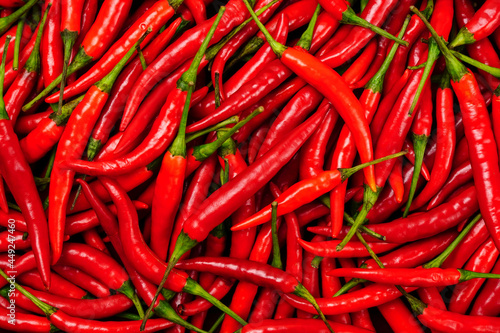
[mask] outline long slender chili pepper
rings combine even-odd
[[[455,150],[456,134],[454,125],[453,104],[453,95],[447,74],[445,74],[437,91],[436,100],[437,137],[437,147],[436,156],[432,170],[430,180],[424,188],[415,199],[409,209],[414,210],[422,206],[438,192],[443,186],[451,171],[453,157]]]
[[[324,333],[328,332],[323,322],[317,319],[286,318],[288,319],[273,320],[267,319],[257,323],[252,323],[243,327],[239,332],[244,333],[261,333],[270,331],[275,332],[282,332],[299,333],[303,331],[305,327],[319,333],[319,332]],[[359,328],[349,325],[347,325],[329,320],[329,323],[332,329],[338,332],[363,333],[367,333],[371,331],[365,329]]]
[[[75,173],[70,170],[61,169],[61,163],[66,160],[71,159],[80,158],[84,150],[94,125],[108,97],[113,84],[121,70],[125,65],[135,51],[133,46],[108,75],[92,87],[71,115],[59,141],[51,179],[49,194],[49,228],[52,252],[52,262],[56,263],[61,253],[64,234],[64,226],[66,215],[66,207]],[[149,29],[136,43],[138,46],[150,31]],[[81,122],[82,118],[86,122]]]
[[[317,177],[300,181],[289,188],[276,200],[278,203],[278,217],[291,212],[302,205],[310,202],[331,190],[340,184],[351,175],[367,166],[384,161],[388,159],[397,157],[405,154],[407,152],[403,152],[392,155],[364,164],[348,169],[340,169],[321,172]],[[269,205],[260,211],[244,221],[232,227],[231,230],[239,230],[259,225],[269,220],[271,211]]]
[[[498,187],[494,185],[500,181],[500,173],[497,150],[491,125],[484,101],[481,96],[474,75],[453,56],[429,25],[431,31],[445,57],[451,78],[451,83],[460,104],[464,123],[466,137],[468,142],[471,164],[481,212],[496,245],[500,248],[500,218],[498,214],[500,207],[500,199],[497,195]],[[424,20],[427,26],[428,21]]]
[[[191,95],[194,89],[198,68],[208,45],[225,11],[225,7],[221,7],[217,16],[212,26],[195,56],[189,68],[181,77],[177,82],[176,95],[174,101],[179,105],[175,108],[182,109],[182,115],[177,135],[163,158],[161,167],[158,176],[152,206],[152,221],[151,238],[150,242],[151,248],[160,259],[167,260],[168,245],[179,204],[181,200],[187,160],[186,155],[186,147],[185,136],[188,117],[188,112],[191,100]]]
[[[455,48],[458,46],[465,44],[470,44],[487,37],[500,25],[500,20],[496,14],[499,9],[499,5],[497,1],[493,0],[487,0],[479,9],[469,22],[461,28],[458,34],[450,44],[450,48]]]
[[[8,45],[10,40],[7,39],[5,44],[4,51],[0,68],[0,129],[2,137],[0,151],[1,157],[0,172],[18,205],[26,220],[31,237],[32,243],[31,245],[34,251],[38,268],[44,284],[46,288],[50,288],[50,252],[48,238],[47,222],[40,198],[38,193],[30,167],[23,154],[17,137],[5,108],[3,97],[3,82],[5,70],[5,60],[7,53]]]
[[[0,328],[7,330],[12,330],[18,332],[41,332],[48,333],[54,330],[55,328],[49,321],[46,317],[39,316],[31,314],[24,313],[17,309],[16,314],[16,321],[14,326],[9,321],[10,309],[0,307]]]
[[[306,288],[291,275],[281,270],[265,264],[238,259],[230,258],[217,258],[201,257],[203,258],[190,259],[182,261],[177,264],[180,268],[186,269],[201,270],[218,274],[244,281],[249,281],[259,285],[277,289],[285,293],[290,293],[298,296],[310,302],[316,309],[317,306],[313,296],[308,292]],[[318,312],[331,332],[331,329],[320,311]]]
[[[47,21],[43,30],[40,55],[41,59],[41,77],[43,80],[45,86],[50,84],[62,71],[63,64],[62,43],[61,34],[60,36],[59,30],[61,23],[61,0],[56,0],[54,1],[46,1],[45,3],[44,10],[47,10],[47,5],[51,3],[52,5],[51,9],[47,18]]]
[[[274,40],[265,29],[247,3],[245,3],[252,16],[259,27],[266,37],[268,42],[283,63],[320,92],[328,99],[346,122],[352,132],[363,164],[373,159],[371,137],[366,119],[364,117],[361,105],[336,72],[332,70],[314,57],[306,53],[293,48],[287,48]],[[373,166],[369,166],[364,171],[368,184],[375,189]],[[332,85],[325,86],[322,82],[335,82],[335,90]]]
[[[40,69],[40,47],[43,29],[49,12],[51,7],[50,3],[46,9],[42,19],[36,36],[36,40],[32,51],[22,70],[19,73],[15,80],[7,91],[4,97],[6,108],[10,118],[14,125],[21,110],[22,105],[27,98],[32,89],[36,86]]]
[[[114,0],[107,0],[103,2],[95,21],[82,42],[79,50],[68,70],[68,75],[90,63],[94,59],[100,58],[116,37],[127,16],[132,4],[131,0],[122,1]],[[30,109],[32,105],[56,88],[62,78],[62,74],[48,86],[33,100],[23,107],[25,109]],[[115,65],[123,55],[122,53],[110,58],[115,59]],[[119,39],[120,47],[124,45],[123,40],[130,36],[128,34]],[[59,95],[57,94],[54,102],[57,102]],[[129,42],[127,45],[131,46]],[[129,48],[123,48],[126,50]]]
[[[120,237],[122,241],[125,254],[137,271],[146,278],[162,287],[178,292],[183,291],[205,298],[224,312],[228,314],[243,324],[247,323],[219,301],[209,294],[194,281],[188,277],[186,273],[176,270],[170,275],[170,279],[161,281],[166,264],[157,257],[154,254],[145,243],[139,228],[137,212],[125,191],[113,180],[106,178],[100,178],[100,180],[109,192],[118,208],[118,218],[120,226]],[[155,306],[158,295],[158,293],[152,298],[151,305]],[[144,316],[144,323],[148,318],[151,306]]]
[[[68,266],[56,265],[51,267],[53,270],[64,278],[71,281],[78,286],[82,288],[98,298],[106,297],[111,295],[109,290],[104,284],[93,277],[89,275],[78,269]]]
[[[445,183],[436,195],[432,198],[427,207],[427,210],[433,209],[443,202],[450,195],[458,188],[462,186],[472,180],[473,176],[472,168],[470,161],[467,160],[455,168],[450,174],[448,178]]]

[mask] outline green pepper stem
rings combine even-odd
[[[446,61],[448,71],[455,82],[460,81],[463,76],[468,73],[468,69],[457,60],[446,46],[442,38],[438,36],[436,32],[430,24],[425,16],[415,7],[411,6],[410,8],[422,21],[426,26],[430,32],[432,36],[437,43],[438,47],[444,56]]]
[[[488,273],[470,271],[462,269],[456,269],[459,271],[460,275],[459,282],[462,282],[470,280],[476,278],[489,278],[500,279],[500,274]]]
[[[460,233],[446,249],[438,256],[432,260],[421,266],[424,268],[436,268],[440,267],[458,245],[465,237],[481,218],[481,214],[477,214],[474,218]]]
[[[23,6],[9,16],[2,18],[0,18],[0,35],[3,35],[10,27],[13,24],[38,2],[38,0],[31,0],[27,2],[26,2]]]
[[[24,66],[25,70],[29,72],[40,72],[40,62],[41,64],[40,55],[40,48],[41,40],[43,33],[44,26],[49,12],[52,5],[53,4],[49,3],[45,11],[39,26],[36,37],[32,52],[31,53]]]
[[[23,34],[24,26],[26,19],[26,15],[23,15],[19,21],[17,27],[15,44],[13,58],[13,70],[17,71],[19,67],[19,55],[22,36]]]
[[[394,41],[404,46],[408,46],[409,44],[408,42],[400,39],[401,38],[396,37],[384,30],[379,27],[372,24],[356,15],[354,11],[350,6],[348,9],[342,13],[342,18],[341,22],[354,25],[360,26],[369,29],[374,32],[386,38]]]
[[[453,55],[460,60],[471,65],[492,75],[496,77],[496,78],[500,78],[500,68],[489,66],[474,59],[468,56],[464,55],[459,52],[454,50],[450,50]]]
[[[161,317],[164,318],[185,328],[199,333],[204,333],[207,331],[202,330],[183,319],[172,307],[166,300],[161,300],[158,305],[154,310],[155,313]],[[142,317],[139,319],[143,319]]]
[[[69,63],[73,47],[78,37],[78,31],[70,31],[66,29],[60,33],[63,41],[64,49],[64,58],[62,74],[60,86],[58,106],[58,113],[61,109],[63,104],[63,99],[64,89],[66,84],[66,80],[67,76]]]
[[[6,38],[3,51],[2,60],[0,67],[0,120],[8,120],[9,118],[6,108],[3,96],[4,96],[3,91],[4,84],[5,70],[5,66],[8,48],[11,38],[10,34]]]
[[[368,89],[374,92],[381,93],[383,89],[383,85],[385,76],[395,55],[400,44],[394,43],[390,50],[389,54],[387,56],[379,69],[375,74],[368,82],[365,86],[365,89]],[[399,33],[397,38],[402,38],[406,30],[410,20],[410,16],[407,16]]]
[[[233,116],[215,125],[203,130],[198,131],[186,136],[186,143],[187,143],[195,139],[211,132],[219,129],[225,127],[230,124],[234,124],[238,122],[239,121],[239,117],[237,116]]]
[[[283,45],[279,43],[273,38],[269,32],[265,27],[259,20],[257,16],[250,5],[247,0],[242,0],[247,8],[251,16],[265,37],[271,48],[276,55],[277,55],[279,59],[283,53],[286,49],[286,46]]]
[[[369,166],[401,156],[406,154],[408,152],[406,151],[402,151],[397,153],[380,158],[372,161],[361,164],[351,168],[341,168],[337,169],[341,172],[342,181],[344,181],[349,177],[355,173],[368,166]]]
[[[222,313],[215,322],[209,330],[208,333],[213,333],[222,323],[225,316],[225,313]]]
[[[318,313],[320,317],[325,324],[329,330],[330,332],[334,333],[333,329],[332,328],[321,310],[313,295],[311,295],[309,291],[300,283],[299,282],[293,293],[294,294],[308,301],[315,309]]]

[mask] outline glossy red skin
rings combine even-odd
[[[89,275],[80,270],[69,266],[56,265],[51,268],[65,279],[70,281],[82,288],[91,294],[99,298],[110,296],[110,290],[101,282]]]
[[[46,317],[29,314],[25,313],[21,311],[16,311],[16,322],[14,326],[9,322],[9,318],[10,310],[0,306],[0,328],[7,330],[11,330],[15,332],[34,332],[47,333],[51,332],[51,325],[49,321]]]
[[[469,32],[473,34],[473,38],[477,41],[487,37],[500,25],[500,17],[498,16],[498,12],[500,9],[500,5],[498,1],[492,0],[487,0],[478,10],[474,16],[469,20],[465,26]]]
[[[407,308],[406,304],[400,299],[396,299],[392,301],[378,306],[378,309],[386,320],[393,331],[396,332],[401,331],[417,333],[423,333],[424,331],[419,322],[415,318],[411,310]]]
[[[498,296],[500,284],[498,279],[488,279],[483,288],[474,302],[470,315],[477,316],[477,315],[484,316],[489,316],[496,317],[500,311],[500,309],[498,306],[499,300]],[[497,260],[497,262],[491,271],[491,273],[498,274],[500,273],[500,264]]]
[[[34,113],[36,114],[27,115],[20,117],[16,123],[14,128],[15,132],[19,135],[26,135],[36,128],[39,123],[50,114],[53,112],[52,108],[48,108],[46,111],[40,112]]]
[[[63,98],[66,99],[77,95],[84,92],[95,83],[108,74],[123,57],[128,50],[133,46],[146,31],[148,27],[152,29],[151,33],[147,36],[141,44],[142,46],[147,45],[149,41],[153,38],[162,26],[174,15],[175,11],[169,4],[167,0],[159,0],[142,16],[110,47],[100,50],[99,47],[95,47],[95,52],[100,52],[96,55],[89,51],[86,44],[86,40],[82,41],[82,46],[85,50],[86,54],[96,60],[101,58],[91,69],[87,71],[73,83],[65,87]],[[51,103],[57,102],[59,98],[59,91],[46,98],[46,102]],[[98,39],[102,44],[102,40],[109,36],[96,36],[93,41]],[[97,33],[91,29],[86,35],[90,37],[92,33]],[[99,16],[94,23],[94,27],[99,20]],[[130,1],[120,1],[127,4]],[[104,51],[106,52],[103,56]]]
[[[47,222],[39,194],[38,193],[31,169],[22,152],[17,136],[14,132],[11,121],[3,118],[0,122],[0,156],[0,171],[8,187],[16,202],[20,207],[28,226],[28,231],[32,241],[31,245],[36,255],[37,266],[40,270],[44,283],[48,288],[50,285],[50,250],[48,240]]]
[[[14,81],[5,94],[4,98],[5,104],[6,109],[11,120],[14,127],[23,105],[26,100],[31,92],[35,87],[37,82],[38,76],[38,72],[31,72],[27,70],[23,67],[23,68],[19,70],[19,74]]]
[[[242,328],[242,333],[262,333],[271,331],[276,332],[299,333],[303,332],[305,327],[315,332],[319,332],[324,333],[329,332],[328,328],[325,326],[324,322],[318,319],[311,319],[289,318],[291,319],[273,320],[267,319],[257,323],[252,323],[247,325]],[[329,322],[330,326],[336,331],[354,333],[367,333],[371,331],[365,329],[330,321]]]
[[[51,273],[51,286],[48,291],[46,290],[36,269],[33,269],[18,276],[18,283],[28,286],[40,291],[48,292],[51,294],[65,297],[73,299],[82,299],[87,293],[82,289],[78,287],[71,282],[64,279],[57,274]]]
[[[71,3],[72,1],[66,1],[54,0],[50,1],[46,1],[46,5],[51,1],[52,5],[47,18],[42,36],[40,57],[41,55],[41,74],[44,82],[44,86],[47,86],[62,73],[63,65],[63,44],[60,32],[61,20],[61,6],[63,6],[67,3]]]
[[[12,47],[16,41],[16,35],[17,27],[18,26],[14,25],[6,32],[0,37],[0,57],[2,57],[5,43],[6,37],[10,35],[12,37],[10,41],[9,47],[7,53],[6,63],[9,63],[13,59],[14,51],[14,47]],[[20,54],[23,49],[30,39],[32,35],[32,32],[28,25],[24,25],[21,41],[20,48]]]

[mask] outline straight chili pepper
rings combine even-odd
[[[82,68],[95,59],[100,58],[112,42],[121,28],[132,5],[132,0],[119,1],[121,0],[105,0],[102,5],[95,21],[82,42],[79,50],[68,69],[68,76],[77,70]],[[62,74],[49,85],[33,100],[23,107],[25,110],[30,109],[32,105],[56,88],[62,78]],[[115,54],[109,57],[115,60],[114,65],[125,53]],[[123,46],[122,40],[134,36],[129,36],[132,31],[127,31],[130,33],[120,39],[120,47]],[[58,93],[54,102],[58,102]],[[131,41],[132,44],[136,41]],[[131,46],[129,41],[128,45]]]
[[[455,48],[458,46],[466,44],[470,44],[487,37],[494,32],[494,31],[500,24],[500,19],[497,14],[500,7],[498,1],[492,0],[487,0],[479,9],[468,23],[462,27],[457,35],[450,44],[450,48]]]
[[[49,228],[52,252],[52,262],[56,263],[61,253],[64,234],[64,226],[66,215],[66,208],[75,172],[61,168],[62,162],[69,159],[79,158],[82,155],[94,125],[108,97],[113,84],[121,70],[125,65],[135,51],[135,47],[132,47],[111,72],[89,90],[82,101],[71,115],[59,141],[58,147],[54,164],[54,168],[51,174],[51,180],[49,194]],[[139,45],[149,32],[149,30],[137,41],[136,45]]]
[[[63,56],[62,51],[63,49],[61,36],[59,30],[61,23],[61,0],[52,0],[50,1],[45,1],[44,10],[47,10],[47,5],[51,4],[52,6],[48,16],[47,21],[43,30],[41,46],[41,72],[44,86],[48,85],[62,72],[63,62]]]
[[[321,172],[317,177],[301,181],[288,188],[276,201],[278,204],[278,217],[293,211],[302,205],[310,202],[338,186],[350,176],[356,172],[367,166],[384,161],[388,159],[397,157],[405,154],[407,152],[403,152],[392,155],[364,164],[348,169],[341,169]],[[269,220],[271,212],[269,205],[260,211],[244,221],[232,227],[231,230],[239,230],[259,225]]]
[[[46,288],[50,288],[50,252],[48,238],[47,222],[40,198],[36,187],[31,169],[22,152],[17,136],[14,131],[12,124],[6,111],[3,96],[3,82],[5,70],[5,60],[7,53],[8,45],[10,40],[7,39],[5,45],[0,68],[0,129],[2,137],[0,151],[1,156],[0,161],[0,172],[13,196],[20,208],[27,222],[29,233],[31,235],[32,243],[39,271],[43,282]]]
[[[469,147],[470,157],[480,209],[488,228],[497,247],[500,248],[500,218],[497,214],[500,210],[500,193],[497,185],[500,181],[500,173],[497,150],[491,125],[484,101],[481,95],[473,74],[452,55],[424,18],[423,20],[431,31],[445,57],[451,78],[451,83],[460,104],[464,123],[465,131]]]
[[[188,117],[188,112],[191,100],[191,95],[195,87],[198,68],[208,45],[225,11],[225,7],[222,6],[212,26],[208,32],[193,60],[189,68],[181,77],[177,82],[177,87],[174,92],[169,93],[175,95],[173,102],[178,103],[176,109],[180,110],[182,107],[182,114],[177,135],[163,158],[155,189],[152,206],[151,248],[160,259],[167,260],[168,245],[179,204],[181,200],[187,160],[186,155],[186,144],[185,136]]]

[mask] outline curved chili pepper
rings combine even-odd
[[[471,310],[470,315],[475,316],[479,315],[482,316],[497,316],[499,311],[498,304],[498,293],[499,281],[493,279],[491,280],[487,280],[483,288],[480,292],[475,300]],[[497,261],[491,272],[497,274],[500,272],[500,263]]]
[[[474,15],[470,21],[462,27],[457,35],[450,44],[450,48],[455,48],[458,46],[465,44],[470,44],[487,37],[500,25],[500,20],[496,14],[499,9],[499,4],[493,0],[487,0]]]
[[[54,163],[54,168],[51,174],[51,182],[49,190],[49,228],[52,252],[52,262],[56,263],[61,253],[64,233],[64,223],[66,216],[65,212],[71,189],[71,185],[75,174],[73,171],[62,169],[61,165],[63,161],[70,159],[80,158],[86,145],[94,125],[108,97],[113,84],[121,70],[125,65],[135,51],[134,47],[127,51],[127,54],[118,63],[114,69],[100,81],[95,84],[86,94],[84,98],[71,115],[60,139]],[[149,32],[147,32],[135,43],[139,45]]]
[[[136,57],[123,71],[117,79],[117,83],[113,87],[108,100],[98,120],[91,136],[87,150],[87,155],[91,161],[101,146],[105,144],[113,127],[124,109],[127,97],[135,82],[143,70],[141,64],[139,57]],[[163,32],[156,37],[142,52],[147,65],[151,63],[156,57],[166,46],[170,41],[182,20],[178,18]]]
[[[113,41],[124,22],[132,4],[131,0],[122,1],[114,0],[105,0],[101,6],[96,19],[83,40],[80,48],[71,65],[69,66],[67,75],[69,75],[85,66],[93,60],[100,58]],[[62,78],[62,73],[56,80],[52,81],[36,98],[23,107],[25,109],[30,109],[32,105],[56,88]],[[118,55],[115,63],[123,56],[123,52],[120,57]],[[58,92],[54,102],[58,101]]]
[[[427,207],[427,210],[433,209],[443,202],[450,195],[458,188],[469,182],[473,177],[472,169],[470,161],[467,160],[463,163],[455,168],[451,173],[445,183],[436,195],[432,198]]]
[[[454,157],[456,136],[454,124],[453,103],[453,94],[446,74],[445,77],[441,80],[441,84],[437,91],[436,102],[437,136],[437,148],[435,161],[432,170],[430,180],[411,205],[410,210],[414,210],[422,206],[438,192],[443,186],[451,171],[453,156]]]
[[[403,166],[402,162],[403,162],[402,158],[400,157],[395,163],[390,175],[389,176],[388,181],[391,187],[394,192],[397,203],[401,203],[403,199],[404,193],[404,184],[402,172]]]
[[[182,109],[182,114],[177,134],[162,160],[162,165],[159,172],[152,204],[152,214],[151,237],[150,243],[151,249],[161,260],[167,260],[168,244],[171,234],[175,217],[182,195],[187,161],[186,154],[186,141],[185,136],[188,117],[188,112],[191,100],[191,96],[195,86],[198,68],[208,45],[220,21],[225,10],[225,7],[221,7],[217,16],[195,56],[189,68],[181,77],[177,82],[177,87],[174,92],[169,94],[175,96],[171,103],[176,103],[174,112],[178,112]]]
[[[341,242],[338,240],[327,241],[316,243],[312,243],[299,239],[298,241],[301,246],[307,251],[319,256],[326,257],[342,258],[346,258],[361,257],[369,255],[369,254],[364,245],[358,242],[354,242],[350,243],[340,252],[336,250],[337,245]],[[380,253],[388,251],[398,246],[398,245],[394,243],[389,243],[380,242],[376,243],[369,243],[371,249],[376,253]]]
[[[17,136],[14,131],[12,124],[6,111],[3,96],[3,82],[5,70],[5,60],[7,53],[6,51],[9,43],[7,38],[0,68],[0,129],[2,138],[0,149],[0,172],[25,218],[27,222],[29,234],[30,234],[38,268],[45,286],[50,288],[50,252],[48,238],[47,222],[43,208],[35,183],[31,169],[22,152]]]
[[[445,57],[451,78],[451,83],[460,104],[464,123],[466,137],[468,142],[471,164],[481,212],[496,245],[500,248],[500,222],[498,214],[500,207],[500,198],[496,194],[498,189],[496,185],[500,180],[500,170],[498,164],[498,157],[497,150],[491,125],[484,101],[481,95],[473,74],[452,55],[441,40],[437,40],[439,46]],[[436,33],[431,30],[434,37]]]
[[[163,78],[170,74],[179,64],[193,56],[196,52],[201,44],[202,38],[207,32],[213,23],[215,17],[189,30],[179,39],[168,47],[140,76],[129,96],[120,127],[124,129],[133,116],[142,101],[152,88]],[[243,5],[240,1],[233,0],[226,4],[226,12],[221,21],[217,30],[212,39],[212,43],[215,43],[246,18],[246,14]]]

